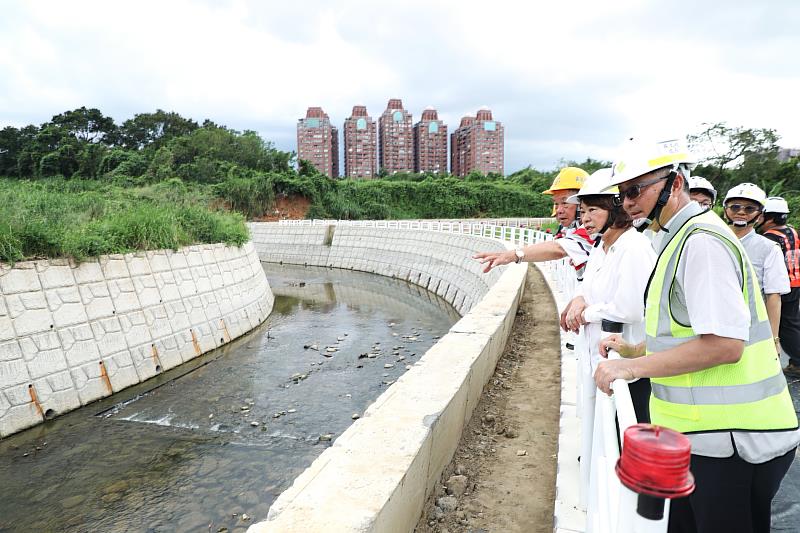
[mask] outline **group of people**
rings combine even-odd
[[[768,196],[752,182],[733,187],[722,200],[723,220],[713,210],[718,194],[708,179],[690,176],[695,162],[682,143],[674,140],[653,143],[633,141],[612,167],[589,174],[575,167],[563,168],[545,194],[553,195],[555,214],[562,228],[554,240],[513,250],[475,254],[486,270],[512,262],[569,259],[582,283],[561,315],[561,328],[583,334],[590,353],[583,370],[592,373],[597,390],[610,394],[614,379],[628,379],[637,419],[687,434],[692,446],[691,468],[697,485],[691,496],[671,502],[669,532],[770,532],[771,503],[796,454],[800,430],[785,376],[800,377],[800,237],[787,223],[789,211],[786,200]],[[603,321],[616,324],[621,332],[606,337],[600,332]],[[789,365],[782,369],[779,356],[781,348],[789,355]],[[607,360],[608,351],[614,349],[622,358]]]

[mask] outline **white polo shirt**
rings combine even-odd
[[[786,294],[790,292],[790,282],[783,254],[779,245],[775,242],[751,230],[750,232],[740,239],[752,263],[762,290],[763,294]]]

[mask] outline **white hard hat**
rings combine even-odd
[[[696,190],[703,191],[709,193],[712,197],[712,203],[716,201],[717,192],[711,183],[705,178],[698,176],[694,176],[689,178],[688,183],[690,192]]]
[[[726,205],[729,199],[738,198],[751,200],[759,204],[763,207],[765,205],[766,197],[766,193],[758,186],[752,183],[742,183],[730,189],[727,193],[722,203]]]
[[[781,197],[768,197],[764,203],[764,213],[772,213],[787,214],[789,213],[789,209],[787,201]]]
[[[613,196],[619,194],[618,187],[609,185],[612,177],[612,168],[604,168],[596,171],[588,177],[580,189],[578,193],[567,198],[566,202],[572,204],[579,204],[582,197],[598,195],[606,195]]]
[[[696,163],[696,159],[688,150],[685,141],[678,139],[654,142],[641,141],[632,139],[623,152],[620,158],[616,160],[612,168],[612,178],[608,186],[617,185],[636,178],[658,169],[668,167],[676,167],[681,165],[690,170]]]

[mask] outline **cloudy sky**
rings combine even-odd
[[[486,105],[506,127],[506,173],[528,166],[553,169],[561,158],[612,158],[623,139],[632,135],[658,136],[700,131],[702,123],[726,121],[731,125],[777,129],[783,146],[800,147],[800,3],[796,0],[681,0],[443,1],[282,0],[278,1],[170,0],[129,2],[0,0],[0,127],[42,123],[58,113],[81,106],[96,107],[120,123],[137,113],[165,109],[199,121],[208,118],[238,130],[253,129],[282,149],[296,150],[295,125],[308,106],[321,105],[339,126],[355,104],[362,103],[377,118],[391,97],[400,97],[416,119],[427,105],[435,106],[452,131],[462,117]]]

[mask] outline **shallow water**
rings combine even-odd
[[[359,414],[459,319],[457,313],[438,296],[401,281],[356,272],[264,264],[264,268],[276,298],[274,311],[263,325],[241,339],[144,383],[14,436],[0,441],[0,531],[150,531],[243,531],[255,521],[264,519],[271,503],[327,446],[353,422],[353,414]]]

